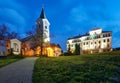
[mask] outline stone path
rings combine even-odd
[[[11,64],[4,67],[0,68],[0,83],[32,83],[32,73],[34,66],[34,64],[35,62],[38,57],[28,57],[30,58],[26,58]]]

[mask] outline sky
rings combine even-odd
[[[45,14],[51,25],[50,26],[50,34],[52,34],[55,36],[51,37],[51,42],[53,43],[60,44],[64,52],[66,49],[66,40],[70,37],[72,37],[80,34],[84,34],[88,32],[90,30],[96,27],[101,28],[105,31],[112,31],[112,46],[113,48],[120,47],[120,0],[0,0],[0,24],[6,24],[9,28],[10,30],[15,31],[20,34],[21,37],[25,37],[27,31],[31,30],[32,27],[35,26],[35,22],[40,15],[42,7],[44,7]]]

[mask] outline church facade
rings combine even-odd
[[[50,33],[49,29],[50,23],[46,17],[44,11],[43,7],[40,15],[40,16],[36,21],[36,33],[33,38],[33,36],[30,36],[23,39],[22,40],[22,52],[24,56],[36,56],[45,55],[49,57],[54,57],[58,56],[62,54],[62,51],[60,46],[52,43],[50,41]]]
[[[50,42],[50,34],[49,29],[50,23],[47,19],[44,12],[44,11],[43,7],[41,13],[39,17],[36,21],[36,33],[34,35],[30,35],[27,37],[20,40],[16,39],[10,39],[4,40],[6,39],[0,39],[0,56],[4,56],[11,55],[11,51],[12,53],[12,54],[16,55],[29,56],[40,56],[42,55],[50,57],[56,57],[61,55],[62,54],[62,50],[60,46]]]
[[[74,53],[75,51],[75,44],[78,44],[80,47],[80,54],[85,54],[104,52],[111,51],[112,49],[112,32],[110,31],[103,31],[102,28],[95,28],[91,30],[87,33],[83,35],[79,35],[71,38],[68,38],[66,46],[67,51],[71,51],[69,52]]]

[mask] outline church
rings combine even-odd
[[[36,21],[36,35],[35,33],[34,37],[30,36],[25,38],[21,40],[22,42],[22,46],[21,44],[22,49],[20,50],[22,50],[22,54],[25,56],[36,56],[45,55],[49,57],[54,57],[58,56],[62,54],[62,51],[60,45],[57,45],[50,42],[50,33],[49,29],[50,23],[46,17],[43,7],[40,15],[40,16]]]
[[[4,40],[5,41],[1,40],[0,41],[0,56],[8,55],[12,53],[11,52],[15,55],[30,56],[30,57],[35,56],[39,56],[43,55],[41,56],[55,57],[60,56],[62,54],[62,50],[59,44],[56,45],[56,44],[50,42],[50,33],[49,29],[50,23],[46,17],[45,13],[43,7],[41,13],[39,17],[36,21],[36,29],[35,27],[36,33],[20,40],[16,39],[12,39]]]

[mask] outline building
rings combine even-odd
[[[47,18],[46,17],[45,12],[44,14],[44,10],[43,7],[41,13],[39,17],[36,21],[36,34],[33,35],[25,38],[23,39],[22,40],[22,51],[23,55],[28,56],[35,56],[46,55],[50,57],[55,57],[61,55],[62,51],[60,47],[57,45],[50,43],[50,35],[49,28],[50,24]],[[36,42],[37,41],[39,42]],[[41,42],[43,43],[40,43]]]
[[[52,43],[50,41],[50,37],[49,33],[50,35],[49,28],[50,24],[45,15],[44,11],[43,7],[41,13],[39,17],[36,21],[36,34],[34,34],[20,40],[16,39],[6,39],[0,38],[0,56],[3,56],[11,54],[12,51],[14,55],[18,55],[22,54],[24,56],[36,56],[45,55],[49,57],[54,57],[58,56],[62,54],[62,51],[60,46]],[[40,41],[40,42],[36,43],[36,41]],[[36,40],[33,38],[36,37]],[[41,43],[39,43],[42,42],[42,46],[41,44],[40,46]]]
[[[75,51],[75,44],[79,44],[80,46],[80,54],[95,53],[102,52],[111,51],[112,49],[112,32],[110,31],[104,31],[100,28],[95,28],[91,30],[87,33],[83,35],[79,35],[71,38],[68,38],[66,46],[67,50],[67,51],[71,51],[73,54]]]
[[[11,39],[10,42],[10,47],[12,50],[13,54],[17,55],[21,54],[21,41],[17,39]]]
[[[0,40],[0,56],[4,56],[7,55],[7,41],[5,40]]]

